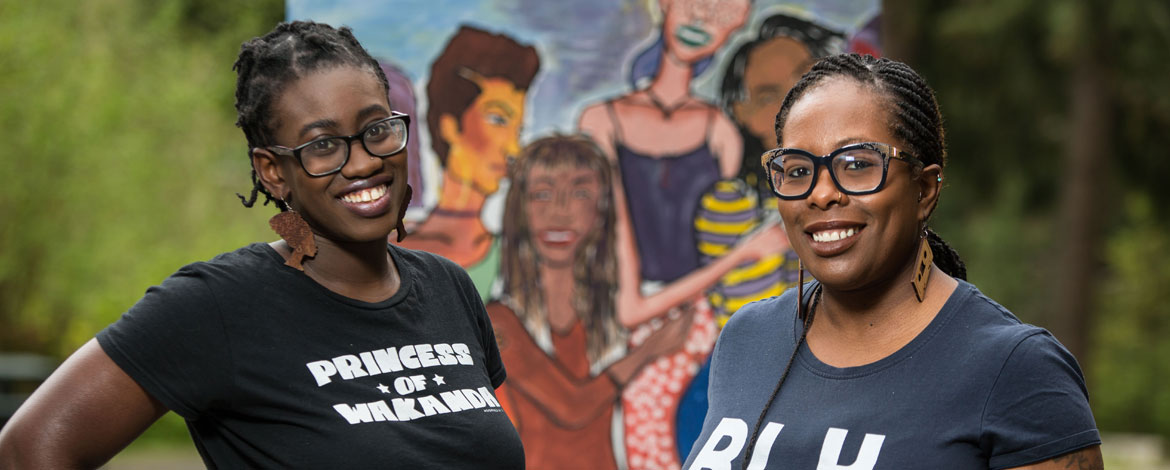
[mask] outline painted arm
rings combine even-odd
[[[603,105],[594,105],[583,112],[579,124],[580,131],[593,138],[610,161],[614,176],[613,186],[615,213],[615,240],[619,287],[616,296],[616,309],[619,322],[628,329],[665,313],[675,306],[689,300],[717,282],[722,276],[746,260],[758,258],[766,254],[781,252],[787,249],[788,243],[781,227],[775,224],[766,227],[746,239],[720,258],[687,274],[651,296],[642,296],[641,289],[640,260],[625,198],[613,137],[614,132],[612,122],[607,115]],[[726,157],[721,156],[721,171],[729,171],[732,177],[738,172],[742,143],[732,127],[734,142],[724,146],[737,152]],[[724,162],[731,156],[735,159],[733,168]],[[727,121],[721,113],[718,118]]]
[[[1039,463],[1013,468],[1015,470],[1104,470],[1103,460],[1099,444],[1078,450]]]
[[[540,349],[512,311],[501,304],[492,304],[487,308],[500,343],[500,354],[509,371],[506,384],[538,407],[552,420],[565,427],[580,427],[590,422],[609,409],[617,402],[621,387],[627,383],[647,364],[656,357],[679,347],[690,322],[690,316],[674,320],[636,349],[596,376],[574,377],[563,366]]]
[[[722,179],[729,179],[737,176],[742,165],[743,151],[742,138],[732,121],[721,112],[716,112],[712,125],[710,145],[719,162],[720,171]]]
[[[104,464],[169,410],[152,397],[107,356],[95,340],[91,339],[60,366],[19,409],[0,433],[0,468],[96,468]]]

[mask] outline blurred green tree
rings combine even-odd
[[[282,1],[252,0],[227,3],[204,0],[161,2],[96,0],[86,2],[50,1],[4,1],[0,6],[0,114],[0,128],[5,129],[0,171],[9,181],[0,187],[0,299],[0,350],[38,351],[64,356],[136,301],[135,295],[187,262],[206,258],[254,240],[269,238],[264,221],[269,211],[242,209],[233,193],[250,189],[245,141],[234,124],[232,64],[240,43],[269,29],[284,16]]]
[[[271,210],[242,208],[233,193],[250,189],[245,141],[234,125],[234,72],[230,69],[241,43],[266,31],[285,16],[281,0],[244,0],[233,2],[198,0],[159,2],[98,0],[85,2],[2,0],[0,8],[0,129],[4,129],[0,171],[8,180],[0,190],[0,351],[32,351],[64,357],[116,318],[145,290],[184,264],[239,247],[250,241],[272,238],[265,221]],[[168,442],[189,442],[182,420],[170,413],[133,445],[150,447]]]
[[[883,22],[888,56],[909,62],[935,87],[946,122],[949,147],[948,184],[934,222],[968,262],[971,280],[1026,321],[1048,328],[1075,353],[1087,370],[1091,396],[1103,430],[1155,431],[1170,437],[1166,400],[1167,327],[1154,306],[1170,305],[1165,268],[1170,256],[1151,247],[1166,247],[1169,208],[1159,202],[1170,168],[1170,160],[1160,141],[1170,133],[1170,93],[1164,78],[1170,75],[1170,4],[1155,0],[1121,2],[1044,0],[1032,1],[934,2],[911,0],[885,2]]]

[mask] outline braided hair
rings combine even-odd
[[[387,78],[378,63],[358,41],[348,27],[335,28],[326,24],[309,21],[280,22],[271,32],[242,44],[238,58],[232,67],[238,74],[235,96],[235,105],[238,117],[236,125],[243,130],[249,147],[249,159],[252,149],[272,145],[275,119],[271,108],[286,85],[313,72],[339,66],[352,66],[367,70],[377,78],[385,90],[389,89]],[[261,193],[265,196],[264,205],[277,200],[263,187],[253,166],[251,174],[253,186],[249,196],[237,195],[245,207],[252,207]],[[281,211],[287,210],[287,205],[277,204]]]
[[[919,75],[906,64],[889,59],[851,53],[830,56],[820,61],[794,85],[785,98],[776,117],[775,130],[779,142],[783,141],[783,129],[792,106],[809,91],[832,77],[848,77],[872,88],[886,96],[893,108],[890,124],[893,135],[906,145],[906,150],[927,165],[936,164],[945,168],[946,156],[945,139],[941,115],[933,91]],[[934,262],[942,271],[955,278],[966,280],[966,268],[958,253],[945,242],[933,230],[926,228],[927,239],[934,254]]]

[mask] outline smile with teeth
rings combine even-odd
[[[813,240],[817,242],[826,242],[837,241],[845,239],[855,235],[861,230],[850,227],[849,229],[839,230],[825,230],[812,233]]]
[[[373,201],[378,199],[385,195],[387,189],[386,185],[380,185],[375,187],[363,189],[342,195],[341,198],[344,202],[351,203],[357,203]]]
[[[570,241],[574,235],[572,231],[548,230],[541,233],[543,241],[554,243],[562,243]]]

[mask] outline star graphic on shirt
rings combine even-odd
[[[378,388],[382,393],[386,393],[386,394],[390,393],[389,387],[379,383],[379,385],[375,388]]]
[[[437,385],[445,385],[444,379],[443,377],[436,374],[432,379],[436,384]]]

